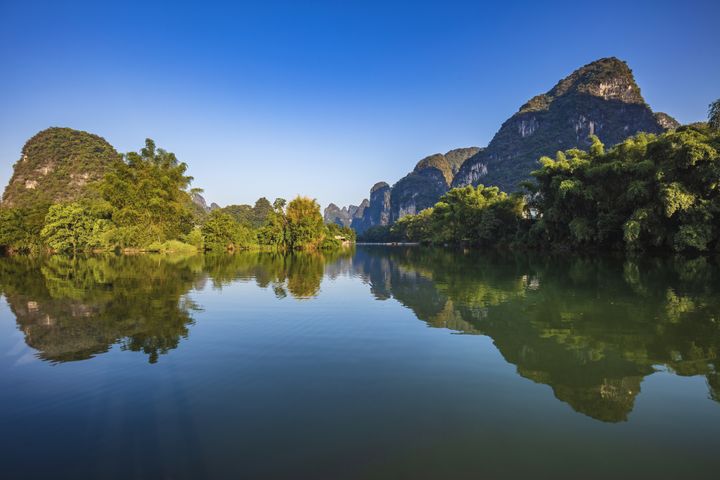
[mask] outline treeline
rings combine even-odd
[[[451,190],[434,206],[415,215],[403,217],[390,228],[369,230],[361,241],[413,241],[432,244],[459,244],[483,247],[510,247],[560,249],[630,249],[635,250],[720,251],[720,132],[718,122],[720,109],[715,103],[715,118],[711,107],[711,122],[684,126],[660,135],[638,134],[608,150],[595,136],[588,152],[576,149],[556,153],[555,158],[542,157],[540,170],[533,172],[534,181],[526,182],[524,193],[506,194],[495,187],[471,186]]]
[[[288,203],[283,198],[277,198],[271,205],[266,198],[260,198],[252,209],[245,205],[235,205],[213,210],[207,215],[199,229],[198,238],[202,237],[204,248],[210,250],[228,250],[262,248],[270,248],[278,250],[307,250],[330,249],[341,247],[344,242],[355,242],[355,234],[352,229],[334,224],[324,224],[318,203],[313,199],[298,196]]]
[[[0,208],[0,246],[12,252],[38,253],[46,250],[72,253],[101,250],[186,251],[198,250],[277,249],[307,250],[339,247],[343,240],[355,241],[352,230],[323,224],[319,205],[312,199],[299,197],[286,204],[286,200],[278,199],[272,205],[265,199],[260,199],[254,207],[242,205],[206,212],[192,201],[192,196],[200,190],[189,188],[193,178],[186,175],[187,165],[178,161],[174,154],[157,147],[149,138],[142,150],[124,155],[121,161],[113,163],[100,181],[88,186],[81,197],[75,201],[52,204],[39,202],[14,208]]]

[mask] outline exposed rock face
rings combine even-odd
[[[331,203],[325,208],[324,213],[324,221],[329,224],[334,223],[344,227],[350,226],[351,220],[351,216],[349,212],[349,207],[343,207],[342,209],[333,203]]]
[[[656,120],[660,125],[662,127],[666,130],[670,130],[678,128],[681,124],[675,119],[666,113],[660,112],[656,112],[654,115]]]
[[[40,204],[76,200],[84,195],[92,183],[101,179],[114,162],[120,162],[121,158],[117,151],[103,138],[93,134],[68,128],[53,127],[42,131],[31,138],[23,147],[21,157],[15,165],[12,177],[3,194],[3,205],[9,207],[28,207]]]
[[[518,190],[520,182],[530,178],[530,173],[538,168],[538,161],[540,157],[573,148],[587,148],[590,144],[589,136],[596,135],[606,145],[613,145],[639,132],[658,133],[680,126],[677,121],[665,113],[654,113],[645,102],[630,70],[626,63],[616,58],[605,58],[586,65],[559,82],[549,92],[534,97],[521,107],[519,111],[504,123],[486,148],[463,148],[429,156],[418,162],[413,171],[389,188],[383,181],[373,187],[367,209],[350,214],[352,226],[359,234],[374,226],[391,224],[408,214],[415,214],[434,205],[450,188],[478,184],[495,185],[506,191]],[[334,206],[341,214],[345,210]]]
[[[434,205],[449,188],[455,175],[466,160],[482,150],[477,147],[453,149],[445,154],[434,154],[419,161],[412,172],[391,187],[385,182],[375,183],[370,192],[370,199],[365,206],[340,208],[332,203],[325,211],[326,222],[345,217],[345,210],[352,217],[350,226],[360,234],[375,226],[385,226],[393,223],[404,215],[416,213]],[[358,210],[353,212],[353,207]]]
[[[356,210],[350,225],[356,232],[361,233],[374,226],[383,225],[388,225],[390,222],[390,186],[384,182],[378,182],[371,188],[370,195],[370,200],[364,200],[360,207]]]
[[[360,206],[351,205],[341,208],[333,203],[329,204],[324,211],[324,219],[325,223],[335,223],[341,226],[350,227],[353,221],[357,219],[361,219],[364,211],[369,204],[367,200],[363,200]]]
[[[390,223],[394,222],[408,214],[415,214],[434,205],[449,188],[455,175],[459,170],[464,161],[481,151],[476,147],[472,147],[453,150],[444,154],[435,154],[427,157],[418,162],[413,171],[394,185],[391,192],[391,214]]]
[[[205,212],[209,212],[210,211],[210,207],[208,206],[206,201],[204,197],[198,193],[194,191],[191,195],[191,199],[194,205],[199,209]]]
[[[507,191],[517,190],[520,182],[530,177],[530,172],[537,169],[537,160],[543,155],[554,155],[556,151],[574,148],[587,148],[590,143],[588,139],[589,135],[597,135],[606,145],[613,145],[638,132],[657,133],[678,126],[677,122],[666,114],[654,114],[645,102],[635,81],[632,72],[626,63],[615,58],[605,58],[582,67],[561,81],[547,93],[535,97],[522,106],[518,112],[505,122],[487,147],[465,162],[453,180],[452,187],[483,183],[487,185],[496,185]]]
[[[359,234],[374,226],[383,225],[388,225],[390,221],[390,186],[384,182],[378,182],[371,188],[370,195],[370,199],[360,216],[356,211],[356,216],[351,225]]]
[[[364,214],[364,217],[368,217],[373,225],[386,225],[390,222],[391,194],[390,186],[384,182],[378,182],[371,188],[369,205]]]

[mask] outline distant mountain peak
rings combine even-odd
[[[656,133],[679,126],[678,122],[667,114],[653,112],[643,98],[632,71],[626,62],[614,57],[599,59],[577,69],[558,82],[547,92],[534,97],[520,107],[517,112],[505,121],[486,148],[473,147],[454,149],[444,154],[438,153],[426,157],[419,161],[411,172],[390,187],[384,182],[377,183],[371,190],[369,203],[366,199],[354,216],[351,225],[360,233],[373,226],[390,224],[409,214],[415,214],[434,205],[449,188],[477,184],[495,185],[507,191],[516,190],[521,182],[529,178],[532,171],[538,168],[538,160],[545,155],[553,155],[559,150],[589,147],[589,136],[596,135],[606,144],[613,145],[639,132]]]
[[[574,148],[588,148],[590,135],[596,135],[607,145],[613,145],[639,132],[656,133],[679,126],[673,118],[665,114],[654,114],[643,98],[628,63],[614,57],[607,57],[590,63],[579,68],[561,80],[546,93],[533,97],[502,125],[486,149],[468,159],[454,178],[453,187],[480,183],[497,186],[510,191],[517,189],[520,182],[529,178],[530,172],[536,169],[538,159],[545,155],[554,155],[556,151]]]
[[[646,104],[635,81],[633,74],[627,63],[614,57],[608,57],[590,63],[576,70],[560,81],[547,93],[535,96],[520,108],[519,113],[544,111],[548,109],[551,103],[559,97],[576,94],[583,95],[589,95],[601,98],[605,100],[616,100],[624,103],[639,104]]]
[[[374,184],[370,191],[371,194],[377,191],[378,190],[385,188],[388,188],[389,186],[386,182],[382,181],[375,184]]]

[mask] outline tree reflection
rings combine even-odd
[[[557,398],[583,414],[609,423],[627,420],[644,379],[660,367],[681,376],[705,376],[711,398],[720,402],[718,359],[720,352],[720,274],[716,265],[706,258],[682,259],[556,257],[525,255],[498,255],[419,248],[374,248],[341,251],[330,255],[300,252],[287,255],[248,252],[215,256],[167,257],[146,255],[75,258],[56,256],[43,259],[27,257],[0,258],[0,292],[4,295],[29,346],[44,360],[59,362],[88,359],[118,345],[121,349],[142,352],[152,364],[188,336],[197,306],[187,294],[208,284],[219,290],[234,282],[254,282],[258,287],[272,291],[277,298],[310,299],[320,294],[322,281],[344,275],[361,278],[376,300],[396,299],[431,327],[489,336],[506,361],[514,365],[522,377],[550,386]]]
[[[675,258],[664,260],[655,259],[561,258],[486,255],[468,252],[462,253],[428,249],[370,249],[357,254],[355,264],[375,291],[384,291],[413,310],[417,317],[433,327],[447,328],[463,333],[488,335],[507,361],[516,365],[519,374],[534,381],[549,385],[557,398],[569,404],[577,411],[603,421],[614,422],[626,420],[640,391],[641,380],[662,365],[679,376],[706,375],[711,398],[719,399],[717,367],[720,344],[720,284],[717,268],[704,258],[691,259]]]
[[[151,256],[131,256],[84,258],[54,256],[44,259],[13,257],[0,259],[0,289],[4,294],[28,345],[37,350],[40,358],[54,362],[61,362],[87,359],[107,351],[115,344],[126,350],[143,352],[152,364],[158,361],[159,356],[177,347],[181,338],[185,338],[193,321],[191,313],[198,308],[186,295],[202,272],[202,259],[197,257],[169,260]]]
[[[354,249],[345,249],[330,253],[312,252],[305,252],[299,251],[286,254],[263,252],[242,252],[235,254],[210,255],[205,257],[206,269],[216,289],[240,280],[254,280],[259,287],[264,288],[271,287],[278,299],[286,298],[288,294],[295,299],[308,299],[317,296],[328,265],[334,265],[352,257]]]

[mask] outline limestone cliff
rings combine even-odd
[[[517,190],[520,183],[530,177],[530,172],[536,169],[538,159],[545,155],[554,155],[556,151],[574,148],[587,148],[590,143],[588,139],[589,135],[597,135],[606,145],[613,145],[638,132],[659,133],[669,128],[677,127],[677,122],[666,114],[654,114],[643,98],[631,70],[626,63],[616,58],[604,58],[584,66],[559,82],[547,93],[533,97],[502,125],[486,149],[479,152],[465,162],[453,180],[453,187],[474,184],[496,185],[507,191]]]
[[[408,214],[414,214],[434,205],[449,188],[455,175],[466,160],[480,151],[478,147],[471,147],[453,150],[444,154],[435,154],[427,157],[418,162],[412,172],[400,180],[391,188],[391,223]]]

